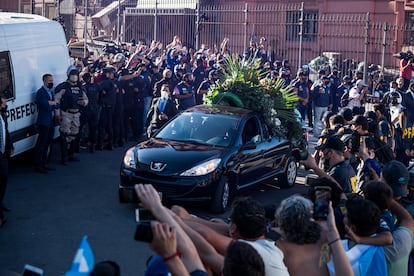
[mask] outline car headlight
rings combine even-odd
[[[125,167],[130,168],[136,168],[135,156],[134,149],[135,148],[129,148],[125,154],[123,161]]]
[[[217,158],[205,162],[194,167],[180,174],[180,176],[200,176],[205,175],[212,172],[217,168],[220,163],[221,159]]]

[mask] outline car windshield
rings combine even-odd
[[[236,134],[237,126],[239,119],[236,117],[218,114],[211,114],[192,112],[184,112],[166,125],[155,137],[160,139],[186,142],[225,147],[229,146],[231,142]]]

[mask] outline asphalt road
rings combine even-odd
[[[95,261],[112,260],[120,264],[122,275],[143,275],[146,260],[152,253],[147,244],[134,241],[133,237],[135,229],[135,206],[131,204],[119,204],[118,199],[119,166],[124,153],[130,145],[110,151],[103,151],[91,154],[84,150],[78,156],[82,161],[63,166],[58,164],[58,144],[54,145],[51,163],[58,170],[45,174],[34,173],[29,154],[18,157],[11,162],[8,188],[4,203],[13,210],[6,215],[8,222],[0,231],[0,276],[11,275],[5,272],[20,272],[25,264],[30,264],[44,269],[46,275],[63,275],[71,264],[82,237],[86,234],[95,256]],[[305,192],[304,177],[298,177],[296,186],[290,189],[279,189],[278,187],[264,184],[252,190],[245,191],[242,195],[249,195],[266,204],[277,204],[284,198],[295,193]],[[212,217],[203,206],[186,206],[192,212],[200,216]],[[307,172],[301,170],[300,174],[304,176]],[[223,218],[229,215],[223,214]]]

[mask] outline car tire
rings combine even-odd
[[[290,188],[294,186],[296,181],[297,173],[297,164],[295,158],[291,156],[292,157],[289,157],[286,163],[286,165],[284,173],[279,176],[278,179],[278,183],[280,187],[286,188]]]
[[[231,195],[232,195],[230,183],[227,176],[222,176],[218,185],[210,207],[211,211],[216,214],[220,214],[225,212],[229,205],[231,200]]]

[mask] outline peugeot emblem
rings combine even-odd
[[[151,170],[159,172],[163,170],[166,166],[167,165],[166,163],[158,162],[151,162],[150,166]]]

